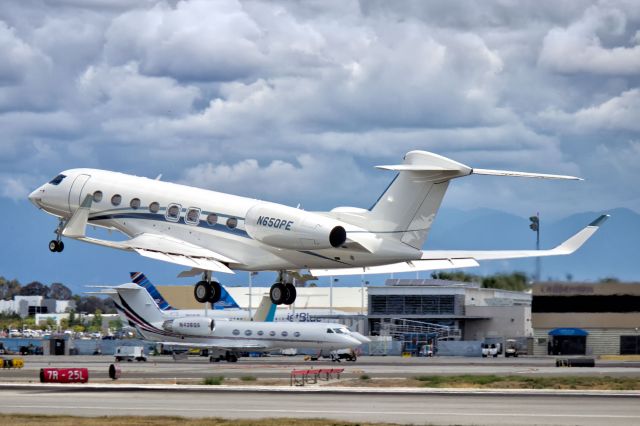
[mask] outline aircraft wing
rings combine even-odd
[[[190,267],[195,269],[227,273],[235,273],[224,264],[231,263],[240,263],[235,260],[210,250],[181,240],[166,236],[147,233],[142,233],[128,240],[122,241],[111,241],[98,239],[84,236],[76,239],[94,244],[125,250],[134,251],[143,256],[172,263]]]
[[[421,259],[378,266],[330,269],[310,269],[311,274],[317,277],[322,276],[374,274],[394,273],[462,268],[479,266],[478,261],[487,260],[495,260],[566,255],[573,253],[581,247],[599,228],[607,220],[610,215],[602,215],[580,231],[555,248],[546,250],[523,250],[473,251],[461,250],[455,251],[445,250],[423,251]]]

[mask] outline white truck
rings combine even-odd
[[[132,362],[133,360],[146,362],[147,358],[144,352],[144,346],[117,346],[114,354],[116,362],[125,361]]]
[[[501,344],[491,343],[492,344],[483,343],[482,346],[482,357],[497,357],[500,349],[498,345],[500,345]]]

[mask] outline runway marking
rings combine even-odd
[[[12,404],[10,408],[15,408],[72,409],[97,410],[146,411],[158,411],[211,412],[217,415],[220,412],[243,413],[251,412],[253,413],[314,414],[359,414],[368,415],[372,414],[391,415],[431,415],[454,416],[488,416],[511,417],[515,416],[528,417],[569,418],[636,419],[640,419],[640,415],[589,414],[554,414],[532,413],[474,413],[452,412],[422,411],[349,411],[327,410],[255,409],[205,408],[180,408],[174,407],[169,409],[164,406],[154,407],[113,407],[91,406],[64,406],[56,405],[52,406],[40,405],[18,405]]]

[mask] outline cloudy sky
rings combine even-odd
[[[22,204],[30,191],[61,170],[74,167],[96,167],[171,180],[316,209],[329,209],[338,205],[370,206],[392,177],[389,172],[375,171],[373,165],[399,162],[404,153],[415,148],[436,152],[472,166],[577,175],[587,179],[583,182],[546,182],[476,176],[456,181],[445,199],[445,206],[459,208],[491,207],[522,215],[538,210],[551,217],[582,211],[627,207],[640,212],[640,9],[635,1],[512,2],[503,0],[478,2],[370,1],[286,1],[25,0],[0,2],[0,198]]]
[[[0,8],[0,196],[20,200],[39,183],[63,169],[79,166],[104,168],[186,182],[316,208],[347,204],[368,207],[392,176],[372,169],[375,164],[397,162],[408,149],[431,150],[474,166],[572,174],[587,178],[586,183],[547,183],[477,177],[458,181],[445,202],[451,207],[491,206],[522,214],[541,208],[551,215],[624,206],[640,211],[640,46],[640,9],[635,1],[569,2],[435,2],[335,1],[297,2],[72,0],[1,2]]]

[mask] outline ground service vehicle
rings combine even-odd
[[[517,344],[516,340],[512,339],[508,339],[507,341],[506,339],[505,353],[505,357],[518,357],[518,351]]]
[[[120,346],[116,348],[115,355],[114,353],[116,362],[119,362],[125,360],[130,362],[134,360],[139,361],[146,361],[147,359],[144,352],[144,348],[141,346]]]

